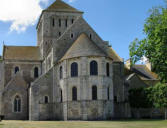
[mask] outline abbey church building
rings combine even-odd
[[[127,87],[125,83],[133,77],[126,77],[131,74],[126,74],[125,69],[127,69],[124,64],[123,59],[119,57],[109,44],[108,42],[103,40],[91,27],[83,18],[83,12],[76,9],[65,3],[61,0],[56,0],[55,2],[42,12],[37,25],[37,46],[8,46],[4,45],[3,50],[2,60],[0,64],[0,113],[5,116],[5,119],[16,120],[104,120],[116,118],[129,117],[130,109],[127,100]]]

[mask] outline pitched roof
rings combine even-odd
[[[143,79],[151,79],[155,80],[158,79],[158,76],[154,73],[148,69],[146,65],[133,65],[132,67],[132,71],[138,74],[139,76],[140,74],[140,78]]]
[[[123,62],[123,60],[115,51],[112,47],[109,47],[109,55],[114,61]]]
[[[35,46],[4,46],[3,53],[3,59],[8,60],[25,60],[36,61],[40,60],[40,52],[39,47]]]
[[[54,3],[49,6],[46,10],[53,11],[58,11],[71,12],[82,12],[78,10],[67,4],[61,0],[56,0]]]
[[[61,60],[72,58],[76,57],[87,56],[107,56],[92,40],[84,33],[82,33],[72,45],[65,54],[62,58]]]

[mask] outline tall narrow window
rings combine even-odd
[[[61,27],[61,19],[59,19],[59,27]]]
[[[15,67],[15,75],[18,71],[19,73],[19,67]]]
[[[63,69],[61,65],[59,73],[60,77],[61,80],[63,77]]]
[[[92,35],[91,34],[89,35],[90,39],[92,39]]]
[[[38,73],[38,67],[35,67],[34,70],[34,78],[38,78],[39,74]]]
[[[110,88],[108,86],[107,91],[107,98],[109,101],[110,97]]]
[[[72,25],[74,23],[74,19],[72,19],[71,21]]]
[[[71,38],[75,37],[74,36],[72,32],[71,34]]]
[[[78,88],[74,87],[72,89],[72,99],[73,101],[77,101],[77,89]]]
[[[114,101],[116,104],[117,100],[117,96],[114,96]]]
[[[68,25],[68,20],[66,18],[65,23],[66,28]]]
[[[62,89],[60,91],[60,102],[63,102],[63,98]]]
[[[55,21],[53,17],[52,19],[52,25],[54,28],[55,25]]]
[[[71,77],[77,77],[78,75],[78,64],[75,62],[71,64]]]
[[[45,96],[44,98],[44,102],[45,104],[49,103],[49,99],[48,96]]]
[[[97,100],[97,86],[93,85],[95,86],[92,86],[92,100]]]
[[[21,112],[21,98],[17,95],[14,100],[14,112]]]
[[[96,61],[91,61],[90,64],[90,75],[98,75],[98,65]]]
[[[109,78],[110,74],[110,67],[109,63],[106,63],[106,74]]]

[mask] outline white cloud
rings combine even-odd
[[[34,25],[36,21],[40,15],[42,10],[42,6],[41,8],[40,3],[44,3],[45,4],[49,1],[47,0],[0,0],[0,21],[7,22],[11,22],[10,31],[14,31],[21,32],[26,30],[28,26]]]

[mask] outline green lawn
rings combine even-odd
[[[138,120],[140,121],[133,120],[130,120],[126,121],[65,121],[67,122],[59,121],[36,121],[38,122],[32,121],[4,121],[0,122],[0,128],[167,128],[167,121],[161,120]]]

